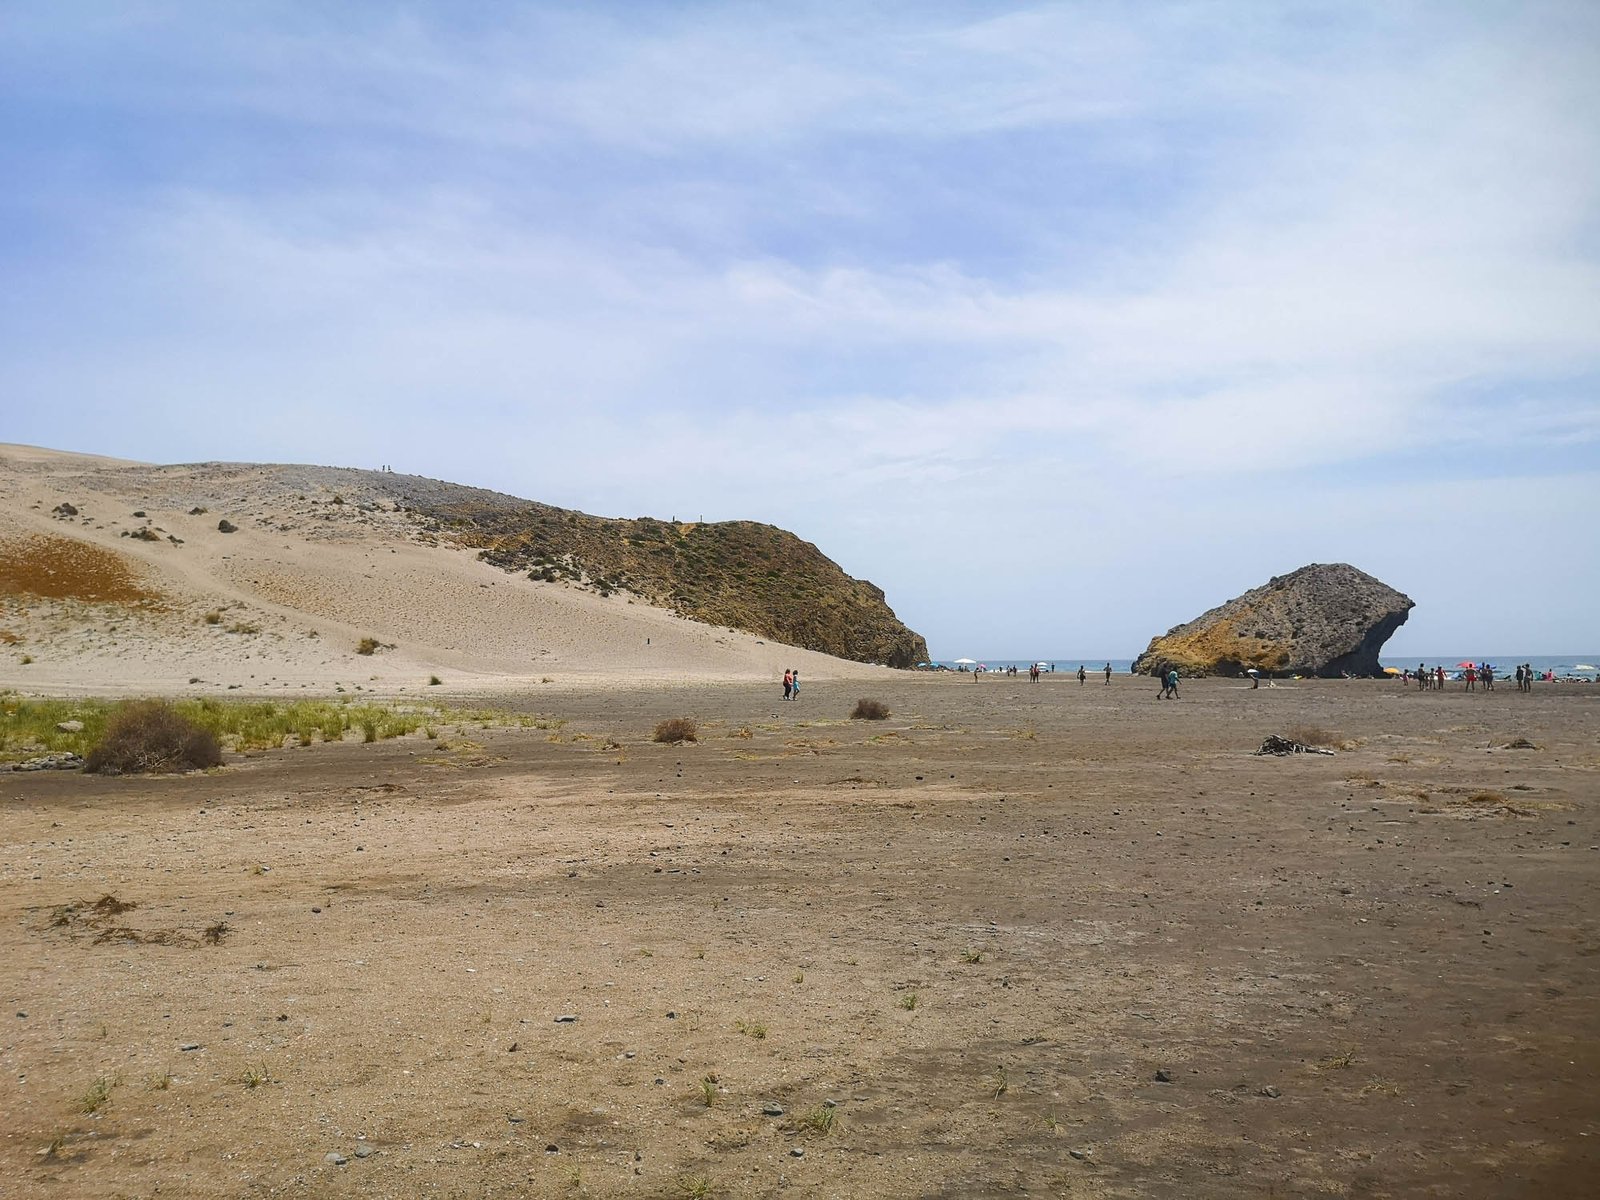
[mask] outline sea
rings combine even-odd
[[[1460,662],[1490,663],[1499,675],[1510,676],[1519,663],[1531,664],[1540,677],[1549,669],[1557,676],[1600,681],[1600,653],[1556,655],[1501,654],[1480,654],[1381,656],[1382,666],[1415,670],[1420,661],[1430,668],[1441,665],[1451,673]],[[1072,656],[1060,657],[1042,656],[1037,659],[988,658],[965,654],[990,670],[1003,670],[1014,665],[1022,674],[1035,662],[1041,662],[1047,671],[1052,665],[1057,673],[1075,674],[1080,664],[1089,672],[1103,671],[1108,661],[1114,674],[1125,675],[1131,672],[1133,659],[1100,656],[1078,657]],[[934,664],[956,669],[956,661],[936,659]]]

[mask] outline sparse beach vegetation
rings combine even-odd
[[[233,701],[206,697],[156,702],[190,725],[215,737],[222,749],[243,752],[280,748],[292,738],[300,745],[343,741],[352,729],[364,734],[370,725],[374,741],[406,736],[423,729],[431,740],[444,725],[502,728],[560,729],[566,722],[558,718],[480,708],[458,709],[440,705],[372,701],[361,703],[337,700]],[[93,699],[36,699],[0,693],[0,763],[17,762],[52,753],[76,753],[85,756],[104,740],[110,721],[118,713],[152,702]]]

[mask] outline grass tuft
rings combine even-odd
[[[827,1135],[835,1130],[837,1123],[837,1109],[829,1105],[820,1105],[800,1117],[799,1122],[801,1127],[819,1135]]]
[[[74,1101],[73,1106],[75,1110],[84,1114],[93,1114],[109,1103],[113,1090],[122,1083],[120,1076],[113,1074],[109,1075],[103,1074],[79,1097]]]
[[[885,720],[891,715],[890,710],[886,704],[880,700],[863,698],[857,701],[850,715],[850,719],[863,720]]]

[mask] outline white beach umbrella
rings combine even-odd
[[[975,665],[977,661],[969,658],[959,658],[953,661],[958,665]]]

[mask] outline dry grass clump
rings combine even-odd
[[[687,718],[671,718],[662,721],[655,726],[652,737],[654,742],[665,743],[697,742],[698,729],[695,721]]]
[[[857,701],[850,715],[851,719],[868,720],[884,720],[890,716],[890,710],[884,702],[876,699],[862,698]]]
[[[362,638],[358,644],[355,652],[360,655],[369,656],[376,654],[379,649],[383,648],[383,644],[373,637],[368,636]]]
[[[1303,745],[1338,750],[1354,749],[1354,744],[1340,733],[1315,726],[1301,725],[1289,729],[1284,736]]]
[[[220,765],[222,757],[220,744],[215,734],[184,717],[165,701],[151,699],[127,702],[114,710],[101,739],[89,752],[84,766],[87,772],[151,773],[209,768]]]
[[[84,542],[53,535],[37,535],[6,543],[0,556],[0,595],[27,594],[48,598],[106,603],[134,603],[161,599],[159,593],[144,587],[135,572],[136,564],[118,554]]]

